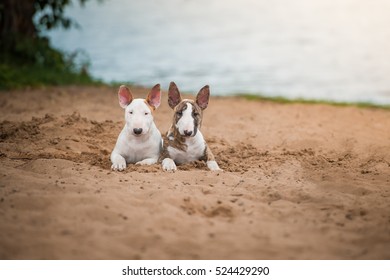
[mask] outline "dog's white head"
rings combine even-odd
[[[142,99],[140,98],[134,99],[132,94],[128,88],[124,85],[120,86],[118,94],[119,102],[120,106],[125,109],[125,118],[128,130],[132,134],[136,136],[144,135],[148,133],[153,123],[153,119],[152,112],[160,106],[161,100],[161,94],[160,85],[156,84],[151,90],[146,99]]]
[[[171,82],[169,87],[168,98],[168,104],[174,111],[173,123],[175,128],[181,136],[188,137],[194,137],[200,128],[201,126],[203,110],[207,109],[210,93],[208,85],[204,86],[199,92],[196,97],[196,101],[181,98],[181,95],[175,83]]]

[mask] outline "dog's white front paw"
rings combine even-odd
[[[222,169],[220,169],[216,161],[207,161],[207,165],[210,170],[213,171],[222,171]]]
[[[162,167],[164,171],[176,171],[177,169],[175,162],[170,158],[165,158],[162,162]]]
[[[139,161],[135,164],[138,165],[151,165],[156,163],[158,159],[156,158],[148,158],[141,161]]]
[[[113,162],[113,163],[111,167],[112,170],[115,171],[122,171],[126,169],[126,162],[124,158],[119,158],[119,157],[114,161]]]

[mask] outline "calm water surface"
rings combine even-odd
[[[102,5],[94,1],[88,2],[85,8],[80,8],[78,4],[68,9],[67,13],[79,23],[82,28],[65,31],[56,30],[49,33],[55,46],[68,51],[84,48],[91,62],[91,74],[105,81],[129,81],[147,86],[160,82],[165,90],[173,79],[183,91],[197,92],[203,85],[209,84],[214,95],[228,95],[240,93],[248,93],[295,98],[326,99],[340,101],[368,101],[381,104],[390,104],[390,0],[226,0],[146,0],[142,1],[120,0],[105,0]]]

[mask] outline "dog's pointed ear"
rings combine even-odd
[[[197,95],[196,100],[196,102],[201,109],[203,110],[207,108],[209,100],[210,92],[208,84],[201,89]]]
[[[180,93],[175,83],[173,82],[171,82],[169,87],[168,96],[168,103],[171,108],[173,109],[182,101]]]
[[[118,94],[119,103],[122,108],[125,108],[132,102],[133,98],[132,94],[127,86],[121,85],[119,89]]]
[[[151,90],[146,99],[146,100],[149,105],[155,109],[156,109],[160,106],[161,100],[161,93],[160,84],[156,84]]]

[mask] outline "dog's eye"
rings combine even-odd
[[[181,111],[177,111],[179,112],[176,112],[176,115],[180,117],[181,117],[183,113]]]
[[[146,112],[143,114],[147,115],[150,113]]]
[[[193,116],[195,117],[199,116],[199,113],[197,112],[193,112]]]
[[[129,114],[133,114],[133,111],[130,111]]]

